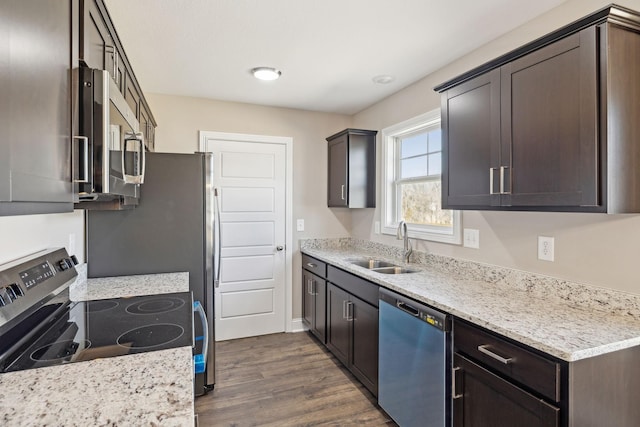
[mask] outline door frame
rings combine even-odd
[[[293,160],[293,155],[292,151],[293,141],[292,137],[245,134],[210,131],[205,131],[199,130],[199,151],[205,152],[208,141],[214,140],[238,142],[248,142],[268,144],[279,144],[285,146],[286,158],[285,189],[285,298],[285,332],[293,332],[293,321],[292,314],[293,310],[292,279],[292,263],[293,259],[292,204]]]

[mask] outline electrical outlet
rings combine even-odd
[[[304,219],[297,219],[297,228],[296,228],[298,232],[300,232],[304,231],[305,227]]]
[[[479,230],[475,229],[471,229],[465,228],[463,231],[463,246],[470,248],[479,249]]]
[[[541,260],[554,262],[554,238],[545,236],[538,236],[538,259]]]
[[[376,234],[380,234],[381,231],[380,226],[380,221],[375,221],[374,224],[374,233]]]

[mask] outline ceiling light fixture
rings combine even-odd
[[[395,79],[396,78],[390,75],[377,75],[379,76],[374,76],[372,79],[373,82],[377,84],[388,84],[394,81]]]
[[[258,67],[251,69],[251,72],[256,79],[268,81],[276,80],[282,75],[281,71],[275,68],[271,67]]]

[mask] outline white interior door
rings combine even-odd
[[[208,139],[206,150],[214,153],[214,185],[218,190],[218,199],[220,214],[220,231],[217,236],[220,240],[220,282],[214,293],[215,307],[215,336],[218,341],[285,331],[285,264],[286,160],[286,146],[282,144]]]

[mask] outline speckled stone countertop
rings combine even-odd
[[[192,426],[194,421],[193,367],[191,346],[94,360],[57,366],[0,374],[0,426]],[[70,289],[73,300],[85,300],[188,291],[188,273],[165,274],[95,279],[86,279],[86,266],[79,266],[77,279]]]
[[[540,350],[565,361],[575,361],[634,346],[640,345],[640,296],[566,281],[526,272],[418,252],[414,254],[411,265],[401,263],[401,249],[371,242],[347,238],[302,240],[300,246],[302,252],[434,307]],[[392,275],[382,274],[354,265],[350,261],[372,257],[393,262],[419,271],[408,274]]]

